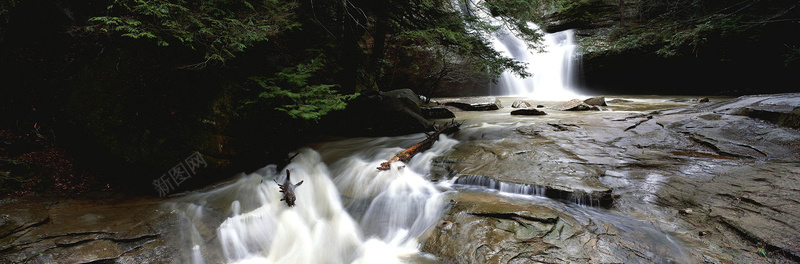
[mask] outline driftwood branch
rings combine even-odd
[[[300,186],[304,182],[302,181],[298,182],[297,184],[293,184],[290,179],[290,171],[287,169],[286,171],[287,175],[283,185],[274,180],[279,186],[280,190],[283,194],[283,198],[279,201],[285,201],[289,207],[294,207],[296,199],[295,191],[296,187]]]
[[[382,163],[377,169],[380,170],[390,170],[390,163],[397,161],[408,162],[413,156],[430,148],[435,141],[439,139],[439,135],[444,134],[451,134],[459,130],[461,124],[454,121],[447,123],[443,126],[434,125],[434,132],[425,132],[427,138],[413,146],[398,153],[390,160]]]

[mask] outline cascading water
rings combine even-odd
[[[288,207],[282,200],[275,180],[281,182],[286,176],[285,172],[278,173],[273,164],[227,185],[205,192],[186,196],[169,205],[171,210],[179,214],[184,245],[188,245],[184,259],[199,263],[396,263],[405,258],[423,257],[418,251],[417,237],[437,222],[445,206],[441,193],[424,175],[429,169],[431,159],[452,148],[458,142],[443,136],[429,151],[417,155],[407,164],[395,163],[389,171],[377,171],[378,165],[401,150],[398,146],[411,145],[425,135],[418,134],[404,137],[368,139],[353,139],[327,143],[315,150],[304,148],[287,168],[291,173],[293,182],[305,181],[296,191],[296,207]]]
[[[492,16],[486,8],[475,6],[477,4],[470,1],[461,2],[453,0],[452,4],[466,16],[475,16],[499,29],[487,36],[493,48],[505,56],[526,64],[526,72],[533,76],[526,78],[522,78],[508,71],[503,72],[496,84],[492,84],[489,91],[491,95],[506,96],[522,96],[543,101],[566,100],[582,97],[574,91],[577,81],[577,72],[581,56],[576,52],[575,35],[574,30],[567,30],[554,33],[543,33],[541,50],[531,50],[527,42],[504,27],[500,21]],[[529,28],[539,31],[539,27],[532,23],[528,23]]]
[[[524,96],[539,100],[567,100],[581,97],[573,91],[576,81],[576,75],[577,65],[580,61],[576,54],[576,46],[574,42],[574,30],[568,30],[544,35],[542,43],[544,49],[540,52],[529,49],[526,42],[504,28],[502,28],[492,35],[491,41],[493,48],[510,57],[527,64],[527,71],[533,75],[527,78],[522,78],[508,71],[503,73],[496,84],[493,84],[491,93],[495,95],[512,96]],[[530,27],[539,30],[536,25],[529,23]]]

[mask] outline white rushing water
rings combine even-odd
[[[479,2],[453,0],[451,3],[466,16],[475,16],[499,29],[486,36],[493,48],[505,56],[526,64],[526,72],[533,76],[526,78],[522,78],[508,71],[504,72],[495,84],[491,84],[489,95],[527,97],[536,100],[549,101],[568,100],[583,97],[574,91],[577,84],[577,73],[579,69],[580,57],[576,51],[575,36],[574,30],[568,30],[552,33],[543,33],[541,50],[530,49],[528,43],[504,26],[502,22],[492,16],[486,7]],[[539,26],[528,22],[529,27],[537,31],[541,31]]]
[[[426,177],[431,159],[452,148],[458,141],[443,137],[428,151],[417,155],[407,164],[395,163],[389,171],[377,171],[377,166],[402,150],[399,146],[410,146],[425,137],[421,134],[400,137],[365,139],[351,139],[326,143],[315,149],[306,148],[287,166],[293,183],[304,181],[296,190],[296,207],[288,207],[281,199],[282,195],[275,181],[282,182],[286,176],[285,169],[279,174],[273,164],[251,174],[242,176],[236,181],[208,191],[186,196],[171,204],[171,209],[180,215],[182,240],[189,248],[184,258],[196,263],[398,263],[409,257],[425,257],[419,253],[417,237],[438,221],[445,206],[442,194]]]
[[[493,47],[505,55],[527,64],[527,71],[534,76],[522,78],[507,71],[502,74],[497,83],[493,85],[492,90],[493,95],[512,96],[522,96],[544,101],[561,100],[568,100],[580,97],[574,90],[576,84],[579,59],[576,54],[576,45],[574,41],[574,30],[568,30],[544,35],[542,43],[543,47],[542,52],[529,49],[526,42],[502,27],[492,36],[491,41]],[[529,26],[538,30],[536,25],[529,23]]]

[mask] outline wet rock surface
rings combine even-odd
[[[592,97],[584,100],[583,102],[589,105],[598,106],[607,106],[606,102],[605,97],[601,96],[596,96],[598,97]]]
[[[175,256],[178,251],[165,242],[170,235],[167,231],[170,226],[174,224],[167,213],[161,210],[158,199],[145,199],[106,201],[86,200],[40,201],[35,198],[27,199],[8,199],[0,202],[0,210],[2,218],[0,228],[0,262],[7,263],[181,263]]]
[[[512,104],[512,108],[527,108],[532,107],[532,105],[526,101],[518,100],[519,101],[514,101]]]
[[[567,131],[576,127],[557,123],[523,126],[513,129],[500,127],[481,130],[474,134],[462,133],[462,143],[458,144],[452,152],[440,159],[447,167],[446,171],[455,172],[455,177],[477,176],[495,180],[504,183],[543,188],[548,197],[559,199],[576,200],[585,200],[589,203],[608,204],[611,200],[611,189],[600,182],[598,178],[602,173],[602,169],[584,164],[585,160],[562,147],[556,142],[544,135],[550,131]]]
[[[530,109],[521,109],[515,110],[511,112],[511,115],[546,115],[546,112],[536,109],[532,108]]]
[[[465,111],[484,111],[497,110],[503,108],[502,104],[500,100],[494,97],[477,97],[473,98],[462,98],[454,99],[440,100],[444,105],[451,106],[458,108]]]
[[[659,238],[653,233],[636,234],[627,230],[642,223],[634,223],[593,221],[596,213],[590,210],[584,211],[585,215],[575,218],[561,211],[569,210],[561,206],[541,201],[526,201],[489,193],[461,192],[451,196],[451,207],[446,211],[442,221],[428,232],[423,238],[422,250],[433,254],[442,259],[444,263],[688,263],[685,258],[676,251],[668,239]],[[656,244],[660,247],[648,247]]]
[[[510,123],[503,123],[467,116],[462,131],[455,136],[460,142],[451,153],[439,158],[434,165],[446,173],[443,177],[459,177],[471,180],[455,180],[456,185],[478,185],[503,191],[546,196],[564,202],[592,205],[598,196],[609,200],[603,216],[595,218],[595,223],[583,222],[584,232],[600,238],[600,248],[582,250],[608,251],[612,257],[597,253],[585,254],[586,259],[561,259],[535,260],[549,262],[596,262],[757,263],[761,262],[794,263],[800,260],[800,227],[798,191],[800,186],[800,132],[790,124],[776,119],[751,117],[747,109],[792,115],[800,101],[798,93],[741,97],[698,104],[691,102],[676,108],[644,109],[636,99],[619,106],[612,105],[610,112],[556,112],[549,115]],[[624,239],[600,234],[621,234],[631,230],[625,226],[632,221],[612,221],[608,214],[618,214],[645,223],[662,235],[632,232]],[[669,238],[664,247],[676,249],[662,252],[639,248],[636,241],[644,236],[665,236]],[[459,217],[445,216],[454,230],[460,225],[471,226],[480,221],[475,214],[463,213]],[[479,258],[465,260],[447,256],[472,256],[481,250],[476,247],[474,252],[442,253],[444,258],[457,263],[486,262]],[[504,255],[487,262],[508,263],[512,258]],[[538,248],[534,242],[530,252],[545,252],[548,245]],[[502,247],[488,247],[498,257]],[[535,191],[521,191],[520,185],[539,189]],[[555,208],[559,213],[572,210]],[[476,231],[462,235],[477,236]],[[490,237],[483,243],[492,245]],[[593,194],[581,196],[573,193]]]
[[[511,108],[482,113],[456,112],[457,120],[464,123],[454,137],[460,141],[451,152],[435,159],[431,178],[452,181],[455,191],[444,194],[451,204],[445,211],[438,225],[431,227],[419,240],[422,251],[430,253],[445,263],[798,263],[800,257],[800,131],[785,123],[767,118],[755,118],[742,113],[748,109],[774,113],[792,114],[800,102],[799,94],[784,94],[743,97],[699,104],[645,103],[634,101],[618,106],[609,106],[613,111],[568,112],[556,111],[533,118],[510,117]],[[151,198],[55,199],[31,198],[0,200],[0,263],[183,263],[193,258],[186,255],[191,244],[184,235],[175,233],[179,220],[163,203],[168,200]],[[205,237],[214,237],[219,222],[197,225],[197,231]],[[226,212],[216,210],[214,219],[225,219]],[[223,260],[224,256],[203,256],[209,260]]]
[[[595,110],[599,110],[599,109],[582,101],[578,99],[575,99],[568,101],[558,105],[551,107],[551,109],[561,111],[582,111]]]
[[[546,207],[517,202],[513,200],[487,194],[475,193],[462,193],[454,197],[454,205],[445,216],[440,224],[430,232],[423,247],[424,251],[432,253],[450,262],[457,263],[530,263],[534,261],[578,261],[586,258],[582,254],[569,255],[558,249],[573,246],[568,244],[579,244],[577,236],[583,233],[583,228],[575,220]]]

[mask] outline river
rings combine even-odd
[[[627,196],[641,201],[623,200],[612,208],[601,208],[586,201],[552,199],[544,196],[544,187],[531,185],[496,182],[461,180],[434,175],[431,171],[434,158],[448,154],[458,144],[472,140],[479,134],[490,134],[493,127],[515,128],[531,123],[566,122],[591,115],[601,119],[641,112],[644,104],[651,109],[687,105],[662,99],[631,99],[635,101],[614,112],[574,113],[566,112],[554,113],[534,121],[509,115],[510,108],[487,112],[459,112],[458,120],[463,123],[461,130],[452,137],[442,136],[431,149],[415,156],[408,164],[394,163],[389,171],[378,171],[377,167],[396,153],[425,138],[424,133],[395,137],[339,139],[315,144],[297,151],[299,155],[284,169],[270,165],[227,184],[179,198],[168,206],[180,213],[180,232],[183,236],[185,251],[184,258],[195,263],[376,263],[411,263],[438,262],[437,258],[420,250],[420,237],[438,224],[453,195],[460,192],[480,192],[508,197],[523,202],[547,207],[566,214],[588,228],[615,226],[616,235],[636,238],[634,247],[650,255],[650,260],[666,260],[682,263],[691,263],[686,256],[687,247],[672,236],[675,231],[674,216],[668,215],[647,198],[653,196],[665,178],[657,173],[640,177],[610,170],[605,173],[602,182]],[[297,198],[296,206],[290,207],[282,201],[277,182],[284,182],[287,170],[291,172],[292,182],[304,181],[296,190]],[[625,162],[625,157],[606,157],[613,162]],[[505,97],[501,99],[507,104],[521,98]],[[620,250],[613,246],[605,246],[610,250]],[[570,159],[568,155],[555,159]],[[549,102],[531,101],[536,104]]]

